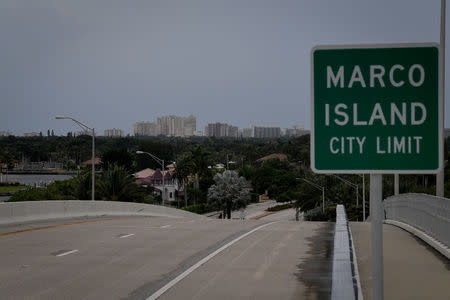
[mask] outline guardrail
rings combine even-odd
[[[9,224],[18,222],[22,222],[51,219],[68,218],[90,216],[88,217],[105,215],[110,216],[155,216],[178,217],[201,218],[205,218],[204,216],[181,210],[169,207],[138,203],[110,201],[70,200],[54,200],[50,201],[36,201],[22,202],[0,203],[0,224]]]
[[[425,194],[409,193],[389,197],[384,200],[385,215],[387,220],[392,220],[404,223],[422,231],[436,240],[442,243],[448,248],[450,248],[450,199]]]
[[[345,210],[343,205],[337,205],[336,210],[336,220],[334,240],[332,279],[332,287],[331,300],[349,300],[362,299],[362,294],[359,290],[357,281],[359,280],[356,275],[357,269],[354,264],[355,256],[353,248],[353,243],[349,229]]]

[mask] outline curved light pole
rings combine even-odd
[[[95,199],[95,133],[94,128],[91,128],[75,119],[71,117],[61,116],[56,116],[55,119],[69,119],[76,123],[78,125],[84,130],[88,130],[92,131],[92,156],[91,160],[92,166],[92,201],[96,200]]]
[[[153,158],[156,161],[161,165],[162,169],[162,183],[163,187],[162,196],[162,204],[164,207],[165,195],[165,183],[164,164],[164,160],[163,160],[148,152],[140,151],[136,151],[136,154],[146,154]]]
[[[360,174],[361,178],[362,176],[362,181],[363,187],[362,185],[363,191],[362,190],[363,195],[363,221],[367,220],[366,219],[365,202],[365,174]]]
[[[325,200],[324,191],[325,187],[317,184],[304,178],[295,178],[298,180],[302,180],[317,188],[318,189],[322,190],[322,212],[324,213]]]
[[[360,206],[359,205],[359,191],[358,193],[359,188],[358,185],[355,184],[345,179],[334,174],[329,174],[332,176],[353,187],[356,189],[356,207]],[[327,175],[329,175],[328,173]]]
[[[326,174],[332,176],[353,187],[356,189],[356,206],[358,209],[359,203],[359,187],[358,185],[351,182],[334,174]],[[365,221],[365,183],[364,174],[363,177],[363,221]]]

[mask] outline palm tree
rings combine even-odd
[[[118,164],[114,163],[109,165],[109,168],[105,171],[103,173],[98,183],[98,192],[102,200],[122,201],[126,201],[131,202],[138,198],[138,186],[134,181],[132,176],[128,173],[125,167],[117,165]]]
[[[188,183],[188,178],[192,173],[193,169],[192,156],[188,154],[184,154],[180,156],[175,164],[175,178],[177,179],[179,188],[181,185],[183,188],[184,194],[185,206],[187,206],[187,191],[186,187]]]
[[[92,180],[91,179],[91,172],[82,172],[84,173],[79,173],[75,179],[75,184],[74,195],[77,199],[81,200],[85,200],[90,199],[91,195],[90,196]]]
[[[199,176],[196,177],[202,177],[209,174],[209,160],[211,153],[207,151],[201,146],[197,146],[191,151],[192,163],[194,172]]]
[[[211,171],[208,167],[210,164],[210,157],[211,153],[207,151],[201,146],[197,146],[191,151],[191,155],[192,171],[195,175],[194,188],[198,191],[195,194],[194,203],[195,205],[198,196],[200,187],[199,180],[203,178],[207,177],[211,175]]]

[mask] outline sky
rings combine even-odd
[[[316,45],[342,44],[439,42],[440,18],[440,1],[404,0],[326,0],[62,0],[0,0],[0,130],[9,130],[17,135],[33,131],[46,133],[48,129],[54,129],[56,135],[79,130],[70,120],[54,120],[56,115],[70,116],[101,132],[108,128],[119,128],[131,134],[133,123],[141,121],[155,121],[158,116],[171,115],[187,116],[191,114],[197,117],[197,129],[202,131],[209,122],[223,122],[243,128],[253,125],[279,126],[285,128],[297,125],[310,129],[310,51]],[[446,89],[445,127],[450,128],[450,90]],[[450,68],[450,58],[446,58],[446,70]],[[446,82],[449,87],[450,75],[446,75]]]

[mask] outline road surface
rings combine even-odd
[[[384,281],[384,294],[386,300],[393,299],[421,299],[446,300],[450,299],[450,263],[446,258],[419,239],[402,229],[395,226],[384,224],[383,229]],[[354,241],[363,295],[365,300],[371,300],[372,296],[371,249],[370,245],[371,233],[371,224],[368,222],[351,222],[350,225]]]
[[[331,255],[333,223],[281,221],[272,223],[264,220],[254,220],[180,219],[161,217],[118,217],[79,220],[44,222],[22,226],[0,228],[0,294],[2,299],[147,299],[159,291],[176,278],[222,247],[228,246],[176,283],[162,295],[160,299],[228,299],[232,298],[251,299],[272,299],[276,296],[285,299],[326,299],[329,295],[331,284]],[[280,219],[284,219],[286,215],[280,214]]]

